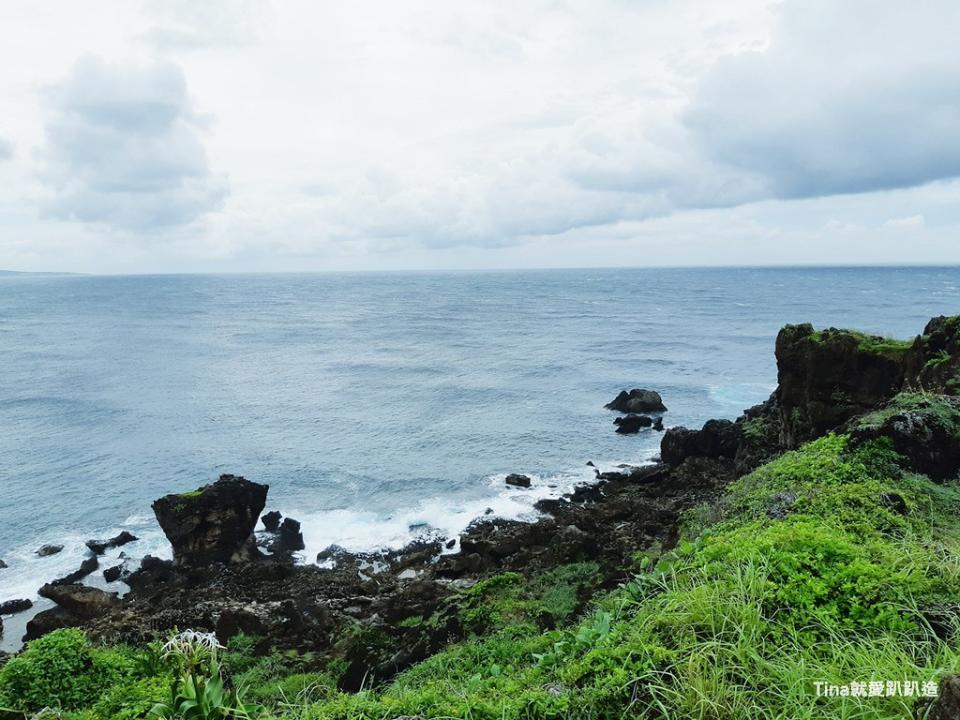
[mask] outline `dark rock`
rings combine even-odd
[[[906,362],[908,377],[906,385],[910,388],[956,396],[960,393],[960,316],[947,317],[942,316],[931,319],[927,324],[922,335],[916,338]]]
[[[51,544],[44,545],[36,551],[36,554],[41,557],[45,557],[53,555],[58,553],[62,551],[64,547],[63,545]]]
[[[534,503],[534,509],[540,512],[555,515],[564,505],[568,504],[568,501],[557,498],[544,498]]]
[[[0,603],[0,615],[7,615],[19,613],[29,609],[33,606],[33,602],[28,599],[15,599]]]
[[[153,509],[160,525],[173,547],[174,563],[178,565],[202,566],[213,562],[226,563],[253,559],[259,555],[252,537],[252,533],[265,504],[268,486],[251,482],[241,477],[223,474],[217,481],[194,492],[168,495],[153,502]]]
[[[894,512],[900,515],[908,515],[908,507],[906,501],[899,493],[893,492],[885,492],[880,494],[880,498],[882,504],[889,508]]]
[[[665,473],[669,472],[669,465],[662,463],[655,463],[650,465],[638,466],[626,466],[616,471],[611,471],[600,473],[599,478],[608,481],[613,480],[635,482],[654,482],[662,478]]]
[[[169,583],[177,578],[174,563],[147,554],[141,561],[140,567],[124,578],[124,582],[133,589],[142,591],[160,585]]]
[[[817,332],[808,324],[786,326],[779,332],[776,342],[776,352],[779,385],[776,391],[781,423],[781,445],[786,449],[792,449],[809,440],[827,433],[856,415],[864,413],[896,394],[903,385],[905,377],[905,356],[886,340],[832,328]]]
[[[331,545],[318,553],[316,559],[318,563],[322,563],[328,561],[340,562],[351,554],[342,547],[338,545]]]
[[[628,392],[622,390],[616,398],[605,406],[608,409],[624,413],[666,412],[667,408],[663,404],[661,396],[656,391],[644,389],[633,389]]]
[[[266,530],[270,532],[277,532],[282,516],[280,512],[275,510],[262,515],[261,520]]]
[[[596,467],[593,461],[587,461],[586,466],[589,467]]]
[[[960,472],[960,399],[944,396],[931,396],[923,399],[912,399],[908,408],[898,407],[896,399],[890,406],[855,422],[851,435],[853,445],[881,437],[889,438],[907,469],[927,475],[932,479],[940,481],[956,478]]]
[[[919,711],[916,716],[925,720],[957,720],[960,716],[960,674],[947,674],[940,681],[938,688],[938,695],[936,699],[931,700],[923,699],[918,704]]]
[[[1,558],[0,560],[0,569],[4,569],[8,568],[8,566]]]
[[[99,565],[97,557],[91,557],[82,561],[79,569],[53,581],[49,585],[71,585],[88,576],[98,569]]]
[[[664,431],[664,425],[662,417],[657,417],[654,422],[652,427],[655,431],[662,432]]]
[[[79,584],[59,584],[49,583],[40,588],[38,594],[56,603],[59,608],[76,617],[85,620],[94,618],[111,612],[120,606],[121,602],[117,593],[109,593],[99,589]]]
[[[617,427],[616,432],[622,434],[637,434],[641,428],[651,427],[654,421],[650,416],[644,415],[629,414],[623,417],[616,418],[613,422]]]
[[[278,550],[282,553],[289,553],[299,551],[305,549],[305,545],[301,529],[301,523],[287,516],[280,525],[278,533]]]
[[[445,543],[445,547],[448,549],[453,549],[451,548],[455,547],[457,541],[456,538],[451,538]]]
[[[107,540],[88,540],[85,545],[97,555],[102,555],[107,549],[121,546],[138,540],[138,538],[127,531],[121,531],[118,535]]]
[[[729,420],[708,420],[700,431],[679,427],[667,429],[661,441],[661,456],[664,462],[674,465],[680,464],[685,458],[697,456],[712,458],[724,457],[733,459],[736,455],[741,437],[742,428]]]
[[[118,564],[120,565],[113,566],[104,570],[103,575],[106,582],[111,583],[120,579],[123,573],[124,568],[123,564]]]
[[[62,628],[76,627],[82,624],[83,620],[58,607],[39,612],[26,623],[26,633],[22,640],[28,642],[49,633]]]
[[[258,614],[252,606],[246,608],[230,608],[221,612],[217,620],[215,633],[219,641],[224,644],[232,637],[241,633],[253,636],[266,636],[270,622],[264,616],[262,608]]]
[[[506,476],[505,480],[505,484],[517,487],[528,488],[531,486],[531,478],[525,475],[514,473],[512,473]]]

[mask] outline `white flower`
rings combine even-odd
[[[186,630],[175,635],[163,645],[162,650],[165,657],[174,655],[191,656],[200,651],[206,651],[213,653],[224,648],[217,639],[214,633],[210,633],[191,630]]]

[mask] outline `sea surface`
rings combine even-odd
[[[616,435],[605,404],[622,388],[645,387],[660,390],[669,409],[665,423],[698,425],[711,417],[735,418],[742,409],[765,399],[776,383],[773,338],[784,323],[809,321],[818,326],[855,327],[879,334],[912,338],[932,315],[960,313],[960,268],[636,269],[395,274],[112,276],[0,276],[0,556],[10,567],[0,571],[0,598],[33,597],[40,584],[77,567],[85,552],[82,541],[128,529],[142,539],[124,549],[128,555],[170,554],[149,507],[162,494],[191,490],[228,471],[271,486],[267,505],[304,522],[307,562],[331,542],[353,549],[399,545],[429,529],[451,536],[490,507],[496,516],[531,517],[534,499],[563,492],[592,476],[587,460],[603,465],[647,460],[657,452],[660,434]],[[536,479],[532,490],[506,489],[502,477],[508,472],[525,472]],[[67,545],[61,554],[39,559],[33,552],[45,542]]]

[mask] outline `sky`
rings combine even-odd
[[[598,266],[960,263],[960,4],[953,0],[724,0],[523,0],[456,3],[440,0],[337,2],[330,0],[49,0],[0,4],[0,270],[114,273],[453,269]]]

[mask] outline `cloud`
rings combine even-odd
[[[14,154],[14,147],[12,143],[0,136],[0,162],[11,159]]]
[[[109,64],[91,55],[77,61],[66,79],[50,91],[54,115],[46,126],[45,179],[53,193],[46,209],[53,217],[102,224],[131,232],[187,224],[220,206],[226,194],[225,183],[211,173],[202,138],[202,125],[191,106],[183,73],[176,64],[162,62],[143,66],[122,66]]]
[[[269,15],[264,0],[205,0],[199,3],[192,0],[151,0],[143,4],[147,15],[153,19],[153,25],[143,35],[144,40],[160,50],[193,50],[212,47],[237,47],[256,41]]]
[[[684,120],[707,157],[758,181],[763,187],[762,195],[779,198],[801,198],[909,187],[960,175],[960,143],[956,142],[960,118],[960,48],[955,33],[960,24],[960,6],[952,0],[933,0],[920,6],[863,0],[839,3],[828,0],[786,1],[767,50],[742,53],[722,58],[699,86]]]

